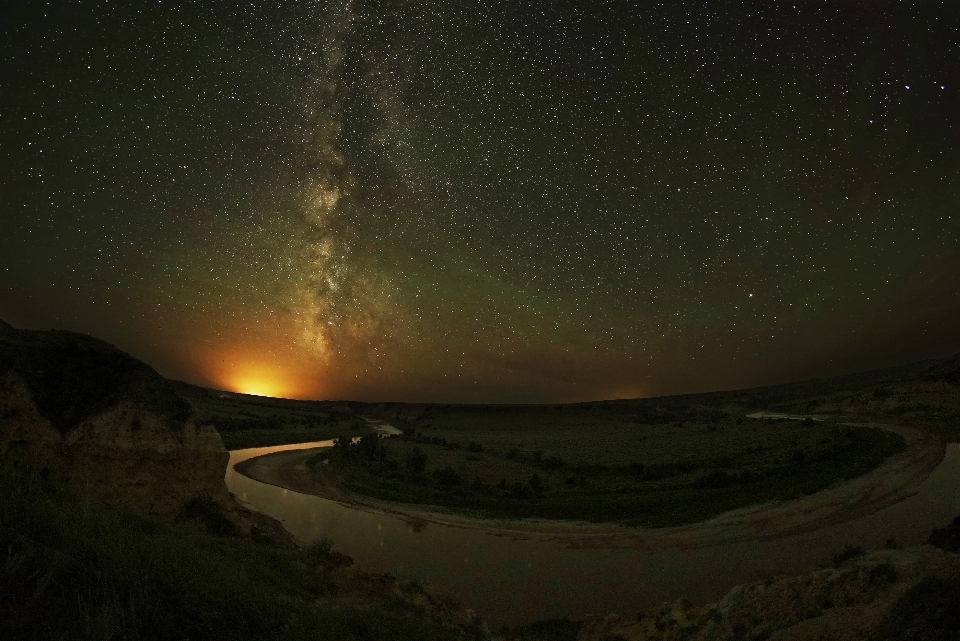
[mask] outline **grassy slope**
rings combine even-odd
[[[176,387],[144,363],[100,340],[73,332],[17,330],[0,321],[0,376],[12,371],[23,381],[41,415],[57,429],[64,432],[110,407],[122,399],[131,399],[141,407],[160,413],[176,423],[189,417],[190,405],[175,391]]]
[[[212,537],[196,524],[172,524],[139,517],[124,510],[90,504],[62,495],[8,460],[0,461],[0,620],[0,639],[442,639],[455,637],[394,594],[372,594],[366,585],[362,605],[336,606],[336,595],[357,587],[325,565],[326,549],[286,550],[244,539]]]

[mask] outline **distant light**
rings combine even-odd
[[[279,397],[274,387],[268,384],[264,384],[260,382],[244,382],[237,386],[236,391],[239,393],[249,395],[274,398]]]
[[[224,387],[238,393],[258,396],[280,398],[289,397],[292,390],[281,371],[264,363],[248,363],[243,365],[235,366],[225,374]]]

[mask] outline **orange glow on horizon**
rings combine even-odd
[[[260,364],[251,364],[237,367],[233,371],[226,373],[225,387],[230,391],[259,396],[282,398],[290,397],[292,391],[289,384],[283,378],[282,372],[275,368]]]
[[[257,326],[244,328],[233,336],[225,335],[219,345],[198,349],[193,355],[196,369],[206,384],[217,389],[238,393],[265,397],[310,400],[321,398],[328,391],[326,371],[321,364],[300,349],[294,337],[290,336],[283,326]]]
[[[286,368],[261,361],[255,361],[224,359],[211,378],[218,388],[233,392],[258,396],[277,398],[302,398],[310,395],[307,390],[298,389],[297,382],[298,377],[294,376]]]
[[[621,386],[614,389],[601,395],[599,400],[617,400],[645,398],[651,396],[646,387],[641,385],[631,385],[629,386]]]

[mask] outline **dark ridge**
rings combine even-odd
[[[431,409],[484,413],[495,411],[511,413],[540,412],[547,410],[588,412],[602,408],[636,415],[643,422],[650,424],[667,423],[686,420],[715,420],[716,411],[731,407],[746,409],[772,408],[777,405],[799,400],[923,379],[930,380],[960,381],[960,353],[945,358],[926,360],[888,368],[834,377],[816,379],[754,388],[645,398],[596,401],[562,404],[456,404],[388,402],[347,402],[354,412],[378,416],[382,418],[396,418],[405,415],[428,415]]]
[[[311,401],[257,397],[206,388],[179,381],[166,381],[150,367],[102,341],[72,332],[18,330],[0,320],[0,372],[14,369],[23,376],[42,413],[60,429],[65,429],[126,396],[172,418],[185,417],[190,408],[185,399],[228,396],[267,409],[313,409],[330,412],[391,418],[429,414],[432,409],[486,412],[594,411],[602,408],[636,415],[638,421],[652,424],[713,419],[722,408],[769,408],[781,403],[918,379],[960,381],[960,354],[867,372],[755,388],[646,398],[559,404],[458,404],[324,400]]]
[[[139,406],[159,413],[171,420],[179,422],[186,419],[190,412],[190,405],[179,396],[168,382],[149,366],[103,341],[74,332],[19,330],[4,322],[0,328],[0,375],[14,372],[22,378],[41,414],[58,430],[63,433],[120,401],[129,398]]]

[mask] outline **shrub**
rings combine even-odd
[[[861,546],[848,545],[844,550],[832,556],[832,560],[834,568],[838,568],[848,561],[862,556],[865,552]]]
[[[958,516],[950,524],[943,528],[935,529],[931,534],[927,542],[934,546],[947,551],[960,553],[960,516]]]
[[[534,639],[546,641],[576,641],[583,622],[566,619],[549,619],[518,626],[511,631],[505,628],[501,636],[510,639]]]
[[[906,591],[889,612],[876,630],[872,639],[880,640],[893,639],[919,639],[935,641],[957,639],[960,634],[960,608],[956,607],[960,599],[960,581],[954,578],[949,579],[936,577],[924,579]]]
[[[700,477],[694,482],[695,487],[703,489],[714,489],[730,487],[740,482],[740,477],[724,470],[714,470]]]
[[[463,480],[460,474],[450,466],[446,466],[434,470],[433,475],[435,480],[443,485],[452,486],[460,484]]]
[[[325,536],[301,549],[301,556],[308,565],[317,566],[322,566],[329,562],[333,548],[333,542]]]
[[[414,447],[412,451],[406,456],[405,464],[407,469],[413,476],[418,477],[422,476],[426,469],[428,461],[428,458],[424,452],[418,447]]]
[[[364,435],[357,443],[357,450],[361,457],[368,460],[381,459],[383,452],[383,448],[378,435]]]
[[[872,568],[869,574],[868,580],[870,584],[879,584],[896,582],[899,577],[897,570],[893,565],[887,562],[878,564]]]

